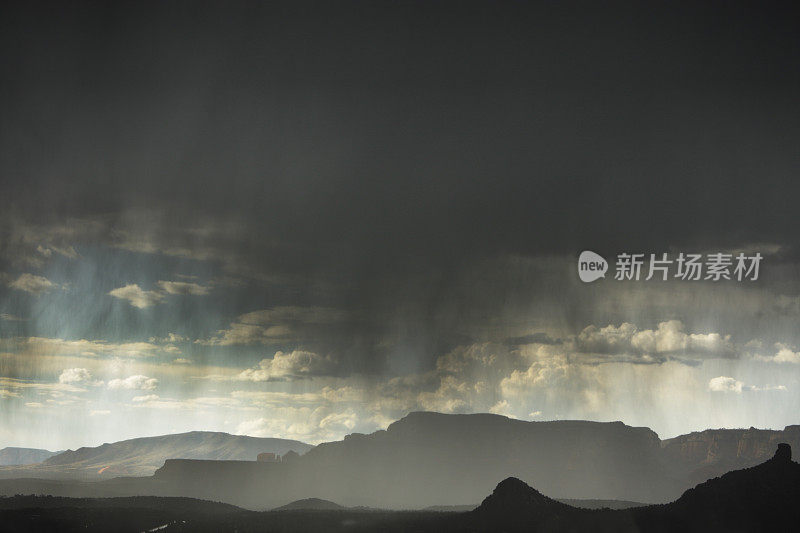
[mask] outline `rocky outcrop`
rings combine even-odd
[[[690,486],[720,475],[731,470],[750,467],[763,462],[771,457],[780,441],[792,446],[800,446],[800,425],[791,425],[782,430],[765,430],[753,428],[745,429],[721,429],[696,432],[662,441],[662,455],[665,467],[675,475],[683,479]]]

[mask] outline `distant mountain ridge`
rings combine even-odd
[[[75,477],[85,479],[108,478],[116,476],[150,476],[170,458],[186,459],[255,461],[259,453],[270,452],[280,455],[293,451],[302,454],[311,449],[311,445],[293,440],[232,435],[226,433],[196,431],[192,432],[134,439],[104,444],[97,447],[83,447],[76,450],[69,450],[48,458],[36,465],[30,465],[22,469],[0,470],[1,476],[59,478]]]
[[[344,506],[395,509],[445,508],[478,501],[502,479],[515,477],[557,500],[585,508],[633,506],[634,502],[663,503],[679,497],[684,490],[730,470],[758,463],[780,438],[794,445],[800,426],[789,426],[784,430],[710,430],[661,441],[650,428],[628,426],[620,422],[559,421],[529,422],[491,414],[457,415],[416,411],[372,434],[349,434],[343,440],[312,446],[291,444],[286,447],[306,453],[288,462],[253,462],[258,453],[269,451],[282,455],[278,439],[261,439],[198,432],[128,441],[66,452],[39,465],[0,468],[0,477],[101,479],[155,472],[152,478],[122,479],[101,487],[36,483],[33,479],[15,484],[43,494],[95,496],[99,490],[114,490],[118,496],[141,494],[184,496],[222,501],[255,510],[269,509],[311,496],[333,501]],[[14,483],[1,483],[0,494],[15,494]],[[160,440],[179,437],[182,445],[159,446]],[[226,439],[244,439],[234,446]],[[257,442],[251,448],[242,444],[246,442]]]
[[[26,465],[39,463],[61,452],[55,452],[43,449],[12,447],[7,447],[0,450],[0,466],[9,466]]]

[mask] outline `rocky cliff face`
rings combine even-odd
[[[751,428],[747,429],[722,429],[697,432],[662,441],[662,454],[665,466],[668,470],[685,479],[690,486],[720,475],[731,470],[750,467],[763,462],[770,458],[774,452],[778,443],[786,443],[795,447],[800,447],[800,425],[791,425],[780,431]]]

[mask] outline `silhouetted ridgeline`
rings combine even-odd
[[[215,503],[185,499],[137,498],[68,501],[37,497],[0,498],[0,524],[13,531],[40,531],[42,526],[59,531],[131,531],[156,530],[168,532],[225,532],[234,531],[300,533],[327,532],[390,532],[413,531],[418,533],[465,532],[521,532],[558,533],[567,532],[662,533],[678,531],[692,533],[795,531],[800,519],[800,465],[791,461],[791,448],[781,443],[772,459],[749,469],[734,471],[688,490],[674,503],[621,510],[592,510],[575,508],[548,497],[519,479],[511,477],[500,482],[475,510],[468,512],[385,511],[344,509],[331,502],[315,499],[297,502],[281,510],[258,513],[246,511]]]
[[[305,498],[307,499],[298,500],[274,509],[276,511],[314,510],[312,511],[327,510],[343,510],[347,508],[330,501],[317,498]]]
[[[726,470],[726,465],[752,465],[775,449],[777,438],[796,443],[798,425],[782,431],[742,430],[712,430],[662,441],[650,429],[629,427],[620,422],[606,423],[575,421],[527,422],[490,414],[450,415],[431,413],[412,413],[383,430],[369,435],[353,434],[338,442],[322,444],[288,462],[254,462],[257,453],[276,450],[261,439],[249,451],[248,461],[227,461],[167,459],[152,478],[119,478],[98,483],[56,482],[29,480],[0,481],[0,494],[36,493],[72,496],[133,495],[186,496],[225,502],[255,510],[271,509],[304,498],[322,498],[345,506],[398,509],[419,509],[431,506],[463,505],[479,501],[502,479],[515,477],[556,499],[565,499],[664,502],[676,499],[686,488]],[[92,449],[94,454],[145,438]],[[181,453],[213,453],[209,448]],[[63,454],[55,459],[62,461],[69,457]]]
[[[503,481],[477,509],[462,519],[462,525],[452,529],[467,530],[471,527],[479,531],[530,531],[549,532],[572,531],[641,532],[717,532],[794,531],[800,522],[800,508],[796,505],[800,494],[800,465],[791,461],[791,448],[785,443],[779,446],[773,458],[756,467],[731,472],[719,478],[715,478],[687,491],[674,503],[616,511],[585,511],[558,504],[518,480],[512,479]]]

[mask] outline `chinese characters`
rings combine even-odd
[[[666,281],[671,278],[690,281],[707,280],[711,281],[730,280],[742,281],[746,280],[757,281],[762,257],[758,252],[749,256],[743,253],[734,254],[718,252],[704,255],[700,254],[685,254],[681,252],[672,260],[667,253],[657,254],[649,254],[649,261],[645,261],[645,254],[637,254],[623,253],[618,254],[616,263],[615,280],[650,280],[654,278]]]

